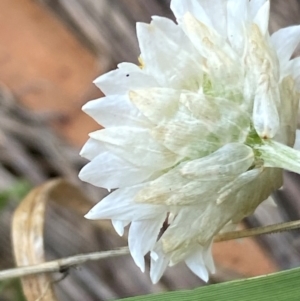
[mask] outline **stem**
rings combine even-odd
[[[300,227],[300,220],[296,220],[298,221],[293,221],[289,222],[274,224],[276,225],[271,225],[260,227],[238,231],[234,231],[220,234],[215,237],[214,242],[219,242],[249,237],[261,235],[266,234],[280,233],[281,232],[299,229]]]
[[[78,255],[47,262],[35,265],[29,266],[19,267],[11,269],[0,271],[0,281],[15,278],[21,277],[43,273],[64,272],[68,271],[69,268],[74,267],[89,261],[94,261],[102,259],[115,257],[129,254],[129,250],[128,247],[123,247],[118,249],[107,251],[97,252]],[[276,233],[291,230],[300,229],[300,220],[296,221],[283,223],[267,226],[249,229],[238,231],[234,231],[220,234],[215,237],[214,242],[218,242],[254,236],[258,235]]]
[[[30,266],[19,267],[2,271],[0,271],[0,281],[8,279],[21,277],[31,275],[42,273],[63,272],[67,271],[69,268],[74,267],[89,261],[94,261],[102,259],[115,257],[129,254],[129,248],[125,247],[117,249],[108,251],[97,252],[77,255],[60,259],[39,264]]]
[[[300,151],[299,151],[287,146],[272,140],[264,140],[262,144],[253,145],[253,148],[259,152],[259,156],[264,162],[264,166],[267,167],[282,168],[296,173],[300,173]]]

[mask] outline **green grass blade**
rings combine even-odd
[[[240,280],[205,286],[192,290],[177,291],[152,295],[141,296],[123,299],[121,300],[132,301],[168,301],[166,300],[178,301],[226,301],[300,301],[300,268],[296,268],[263,276]]]

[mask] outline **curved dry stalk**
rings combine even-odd
[[[31,191],[20,204],[13,215],[12,236],[14,253],[17,266],[39,264],[45,261],[44,254],[44,243],[43,238],[45,205],[47,197],[47,193],[51,185],[46,184],[46,186],[38,187]],[[51,284],[52,280],[49,274],[41,273],[41,274],[24,278],[21,280],[23,291],[28,301],[35,301],[41,296],[43,296],[44,301],[57,301],[53,288]],[[48,290],[44,290],[46,286]]]
[[[14,253],[17,266],[33,266],[45,263],[44,244],[44,223],[46,206],[49,200],[56,202],[63,206],[74,208],[82,214],[88,211],[91,203],[79,189],[75,186],[62,179],[55,179],[37,187],[30,192],[23,200],[17,208],[13,216],[12,231],[12,236]],[[27,277],[22,277],[22,285],[24,293],[28,301],[35,301],[40,298],[44,301],[57,301],[52,285],[53,281],[51,277],[42,269],[38,274],[26,273],[26,275],[32,275]]]

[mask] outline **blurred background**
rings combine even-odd
[[[79,186],[90,200],[89,208],[105,195],[106,191],[83,184],[77,178],[78,171],[86,163],[77,153],[87,139],[88,133],[100,127],[81,111],[81,107],[89,100],[103,96],[93,85],[91,81],[101,74],[115,68],[117,63],[124,61],[137,62],[139,51],[135,34],[136,21],[149,22],[152,14],[173,18],[167,0],[0,0],[0,270],[14,267],[14,262],[10,235],[12,214],[21,199],[32,188],[51,178],[62,177]],[[106,300],[170,290],[194,288],[204,284],[182,264],[168,269],[165,275],[157,285],[151,285],[148,270],[143,275],[134,264],[130,255],[83,265],[77,269],[70,269],[68,277],[54,285],[59,300],[69,301],[84,300]],[[210,283],[220,282],[264,274],[300,265],[300,247],[299,231],[214,244],[214,255],[218,272],[210,278]],[[108,222],[95,223],[85,220],[74,201],[74,210],[67,209],[61,204],[50,203],[47,209],[45,225],[45,251],[48,260],[94,251],[107,250],[127,244],[126,239],[118,237]],[[286,174],[285,189],[275,194],[278,207],[261,208],[240,227],[256,226],[300,219],[299,180],[296,175]],[[300,24],[300,0],[271,0],[271,31],[293,24]],[[14,280],[0,282],[0,301],[18,301],[23,300],[19,282]]]

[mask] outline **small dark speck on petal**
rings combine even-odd
[[[126,77],[129,77],[129,74],[126,74]]]

